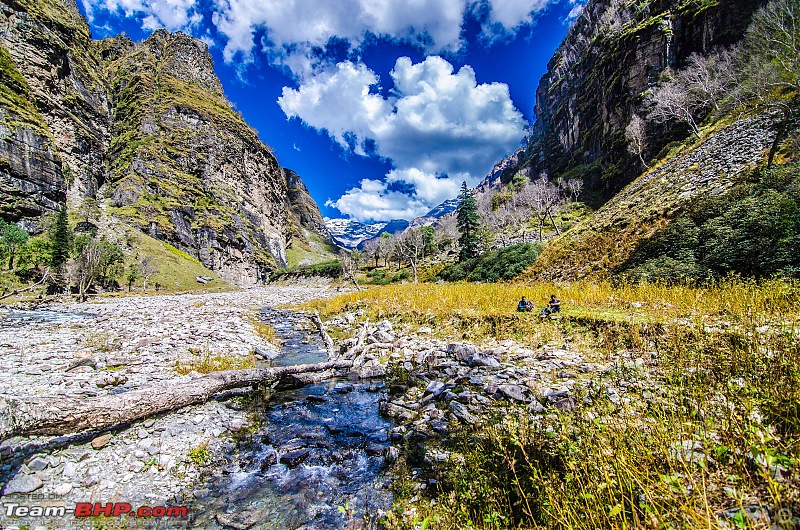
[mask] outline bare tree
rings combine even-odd
[[[450,214],[440,218],[436,233],[436,246],[443,251],[450,251],[455,249],[456,247],[459,234],[457,227],[455,215]]]
[[[625,135],[628,142],[627,149],[629,153],[637,155],[645,168],[649,168],[643,157],[643,153],[647,148],[647,142],[646,131],[644,122],[638,114],[634,114],[630,122],[625,130]]]
[[[361,289],[357,281],[356,275],[358,271],[364,254],[361,251],[357,250],[348,251],[344,249],[340,249],[339,253],[339,257],[342,268],[342,274],[351,280],[359,292]]]
[[[744,77],[739,89],[741,100],[782,113],[782,117],[776,125],[777,130],[768,157],[768,166],[772,165],[775,154],[788,133],[797,124],[798,112],[797,94],[800,88],[800,0],[774,0],[756,12],[748,29],[743,43],[739,50],[739,63]]]
[[[396,247],[398,254],[410,264],[413,272],[413,280],[415,284],[418,283],[418,271],[419,265],[425,254],[426,240],[422,227],[412,227],[405,231],[397,237]]]
[[[137,265],[137,270],[143,281],[142,291],[146,291],[148,281],[154,276],[159,273],[159,268],[152,256],[145,256],[140,259]]]
[[[376,270],[379,265],[379,261],[381,257],[380,238],[372,238],[374,239],[367,240],[364,244],[363,249],[365,256],[365,258],[374,259],[375,263],[374,268],[375,266]]]
[[[527,204],[529,204],[539,221],[539,240],[543,241],[543,228],[546,219],[550,219],[557,233],[561,233],[553,217],[553,212],[561,201],[558,187],[551,182],[544,175],[521,189],[519,194],[524,194]]]
[[[718,112],[720,109],[719,103],[728,92],[737,79],[733,62],[733,54],[726,50],[717,50],[706,56],[694,53],[689,57],[688,66],[678,74],[684,84],[689,90],[694,100],[692,104],[697,109],[705,109],[712,108]]]
[[[81,246],[77,257],[70,267],[73,278],[78,287],[78,292],[80,301],[86,301],[86,293],[91,286],[96,280],[100,272],[103,255],[103,248],[101,242],[94,238],[88,238]]]
[[[664,123],[676,120],[687,124],[696,137],[700,138],[700,131],[695,119],[695,101],[684,79],[680,76],[674,76],[674,78],[658,87],[648,95],[647,102],[652,108],[647,117],[657,123]]]
[[[577,202],[581,192],[584,186],[584,181],[578,177],[573,179],[569,179],[566,184],[566,187],[570,195],[572,196],[573,202]]]
[[[394,236],[387,232],[381,232],[378,239],[379,245],[379,250],[381,255],[384,259],[384,267],[388,266],[388,260],[389,256],[392,252],[395,244]]]

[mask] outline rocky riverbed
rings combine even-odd
[[[224,356],[231,359],[270,358],[279,351],[256,332],[253,323],[262,307],[295,303],[335,294],[335,289],[311,287],[269,287],[229,293],[113,298],[103,298],[84,303],[53,303],[33,311],[4,307],[0,316],[0,396],[78,396],[89,397],[160,385],[168,392],[171,386],[200,376],[192,372],[182,376],[175,367],[188,366],[210,356]],[[234,452],[236,433],[248,428],[248,412],[229,403],[210,401],[204,405],[186,408],[106,433],[72,437],[16,437],[0,442],[2,504],[51,502],[71,506],[78,502],[123,502],[153,506],[185,504],[192,499],[192,489],[202,483],[200,467],[191,459],[191,450],[204,447],[210,455],[229,455]],[[9,517],[6,512],[0,512],[0,526],[46,523],[45,519]],[[64,528],[82,528],[75,519],[66,518]]]
[[[372,527],[391,501],[389,479],[378,474],[410,448],[421,449],[425,465],[434,465],[450,457],[435,444],[459,423],[474,423],[510,404],[524,406],[533,417],[571,410],[586,400],[613,363],[589,357],[569,345],[529,347],[510,340],[454,341],[437,336],[432,328],[388,321],[370,322],[362,312],[349,312],[329,319],[324,326],[333,336],[352,337],[337,344],[339,355],[356,363],[345,380],[313,385],[254,414],[250,397],[211,401],[109,431],[73,437],[17,437],[1,442],[3,503],[50,502],[72,506],[78,502],[129,502],[135,506],[194,506],[195,515],[184,520],[134,519],[126,524],[144,527],[291,528],[337,528],[347,522],[336,514],[341,501],[351,521],[368,516]],[[212,355],[281,363],[281,349],[259,336],[253,321],[269,321],[296,355],[289,363],[320,361],[325,355],[320,342],[303,349],[313,336],[296,321],[306,318],[273,310],[260,314],[261,308],[333,295],[330,288],[268,287],[232,293],[97,299],[88,303],[52,304],[33,313],[7,310],[0,324],[0,396],[96,396],[161,384],[167,393],[171,386],[199,376],[194,372],[182,376],[176,369]],[[640,383],[622,380],[600,389],[613,400],[627,401],[626,392]],[[614,359],[634,372],[645,371],[650,361],[620,353]],[[5,512],[0,514],[2,525],[40,524],[42,519],[9,517]],[[368,497],[347,497],[341,493],[355,485],[375,491]],[[67,518],[64,528],[81,528],[75,519]],[[370,474],[362,483],[354,473]],[[420,477],[419,490],[427,487]]]

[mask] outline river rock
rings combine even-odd
[[[263,458],[260,464],[260,469],[262,472],[266,470],[270,467],[276,464],[278,460],[277,453],[272,451],[266,454]]]
[[[36,457],[27,464],[29,469],[33,471],[39,471],[43,470],[47,468],[49,464],[48,460],[40,457]]]
[[[93,439],[91,443],[92,448],[98,450],[102,448],[108,444],[112,438],[111,434],[105,434],[100,436]]]
[[[236,530],[246,530],[258,523],[263,518],[263,512],[258,510],[241,510],[231,514],[219,513],[216,516],[217,522],[222,525],[233,528]]]
[[[24,494],[32,492],[42,487],[43,483],[41,479],[35,475],[31,475],[19,473],[7,483],[2,495],[20,494]]]
[[[306,448],[302,448],[284,453],[280,458],[280,462],[290,467],[295,467],[307,459],[310,454],[310,450]]]

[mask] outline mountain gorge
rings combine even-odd
[[[528,271],[527,278],[555,280],[616,276],[634,267],[657,274],[648,278],[679,277],[688,272],[693,280],[740,271],[733,258],[714,259],[715,249],[700,234],[717,241],[721,248],[741,237],[740,247],[755,248],[751,256],[760,263],[771,263],[770,252],[783,253],[784,241],[796,224],[792,213],[771,228],[758,228],[759,216],[783,215],[780,204],[795,204],[798,119],[796,52],[792,52],[792,16],[758,11],[766,2],[724,0],[717,2],[658,1],[650,2],[589,2],[554,55],[536,91],[536,120],[526,146],[498,164],[476,190],[492,208],[514,199],[523,182],[550,182],[568,196],[567,185],[577,181],[583,190],[572,195],[590,207],[580,219],[558,214],[564,233],[554,228],[539,258]],[[691,68],[717,87],[718,93],[702,92],[700,79],[685,81]],[[782,62],[780,40],[762,42],[786,23],[786,56]],[[656,112],[671,104],[680,108],[686,118],[660,119]],[[773,28],[749,26],[756,12],[775,19]],[[723,217],[749,219],[752,226],[722,229]],[[638,150],[631,136],[632,123],[639,122]],[[693,232],[675,232],[674,226],[685,226],[689,215]],[[537,213],[536,200],[527,205]]]
[[[0,4],[5,29],[0,35],[3,82],[0,104],[4,141],[0,147],[0,186],[3,192],[0,214],[9,221],[20,221],[31,233],[42,230],[44,217],[67,202],[77,208],[85,198],[96,198],[108,215],[187,252],[230,282],[244,286],[262,280],[270,270],[287,264],[286,249],[295,241],[305,242],[311,232],[330,242],[317,206],[296,174],[282,168],[271,151],[226,99],[206,45],[188,35],[158,30],[139,45],[124,36],[92,42],[88,25],[72,0],[8,1]]]

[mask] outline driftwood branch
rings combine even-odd
[[[333,341],[330,337],[325,330],[322,322],[320,318],[318,313],[316,311],[310,315],[310,318],[317,328],[324,343],[330,359],[336,358],[337,354]]]
[[[220,392],[261,383],[277,381],[289,377],[302,381],[305,376],[320,372],[330,375],[330,370],[350,368],[353,361],[339,361],[270,368],[257,368],[217,372],[193,379],[187,382],[168,386],[154,386],[119,394],[90,398],[60,397],[28,397],[24,398],[0,397],[0,441],[18,435],[60,435],[103,429],[132,422],[147,417],[207,401],[211,396]]]

